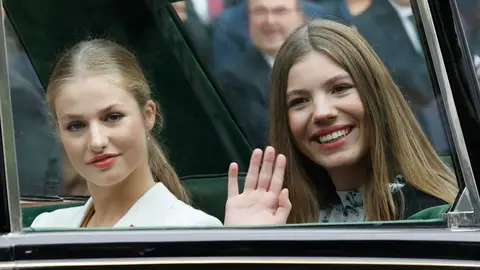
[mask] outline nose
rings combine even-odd
[[[266,19],[266,23],[269,25],[273,24],[274,20],[274,16],[273,14],[269,12],[268,14],[267,12]]]
[[[89,133],[90,132],[89,144],[89,148],[94,152],[99,153],[97,152],[101,152],[107,147],[108,143],[108,137],[106,133],[99,124],[94,123],[90,125]]]
[[[276,16],[275,12],[271,12],[271,11],[266,13],[265,21],[267,25],[270,25],[275,24],[276,20]]]
[[[322,95],[323,96],[314,98],[313,119],[316,122],[321,122],[328,121],[334,119],[338,116],[338,111],[336,107],[334,102],[330,99],[329,98]]]

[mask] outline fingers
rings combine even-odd
[[[239,194],[238,185],[238,164],[235,163],[231,163],[229,167],[228,176],[228,198],[230,198]]]
[[[275,150],[273,147],[269,146],[265,149],[265,152],[262,166],[259,177],[258,184],[257,188],[267,190],[270,184],[271,179],[272,177],[272,173],[275,160]]]
[[[269,188],[270,192],[271,191],[276,195],[277,195],[281,192],[283,185],[284,177],[286,166],[286,158],[283,154],[279,154],[276,159],[274,171],[272,176]]]
[[[250,189],[255,189],[257,185],[258,179],[259,171],[262,155],[262,151],[259,149],[255,149],[252,154],[248,171],[245,181],[244,191]]]
[[[279,201],[279,206],[277,210],[275,215],[276,215],[278,223],[276,224],[285,223],[286,223],[291,210],[292,209],[292,205],[289,199],[289,194],[288,189],[284,189],[280,192]]]

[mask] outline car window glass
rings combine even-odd
[[[271,45],[260,28],[270,16],[275,17],[284,28],[295,29],[291,15],[298,12],[308,17],[325,17],[354,26],[371,44],[389,70],[411,107],[416,118],[437,153],[447,165],[452,167],[451,158],[455,153],[449,142],[440,94],[431,81],[435,79],[426,67],[424,52],[420,44],[408,1],[374,1],[370,4],[343,6],[337,1],[319,1],[307,1],[298,10],[289,6],[259,7],[250,11],[243,1],[233,1],[228,6],[205,8],[193,1],[177,2],[172,9],[141,4],[134,12],[130,8],[126,0],[112,8],[107,4],[96,6],[100,12],[92,13],[93,19],[86,20],[85,16],[90,10],[92,3],[57,4],[41,16],[32,12],[37,6],[33,3],[26,13],[20,3],[10,2],[9,12],[13,14],[31,14],[28,20],[14,16],[7,32],[13,38],[7,44],[16,137],[18,169],[24,204],[41,205],[45,208],[30,208],[24,212],[24,224],[27,228],[38,214],[65,206],[81,205],[89,196],[85,181],[65,162],[63,149],[55,135],[55,125],[48,125],[52,120],[48,115],[44,91],[54,62],[62,51],[83,39],[94,36],[104,37],[120,43],[135,53],[143,67],[165,116],[164,130],[155,139],[162,143],[174,167],[191,194],[194,206],[222,220],[225,209],[227,173],[229,162],[240,162],[240,172],[246,172],[252,147],[264,148],[266,144],[268,79],[271,66],[275,59],[260,51]],[[449,208],[441,205],[432,219],[438,221]],[[45,38],[31,28],[33,24],[42,29],[51,29]],[[171,16],[176,9],[180,16]],[[249,93],[240,98],[237,93]],[[73,13],[64,14],[66,8]],[[348,215],[347,208],[341,209]]]
[[[41,81],[38,76],[46,75],[44,68],[50,65],[37,55],[45,53],[40,49],[26,50],[14,27],[7,18],[6,23],[8,60],[14,117],[18,169],[21,195],[25,198],[36,201],[60,200],[54,196],[67,197],[81,195],[88,195],[85,183],[62,157],[62,147],[58,143],[55,127],[46,104],[45,89],[46,77]],[[222,127],[215,128],[215,119],[212,113],[213,108],[203,108],[196,93],[185,91],[193,83],[179,76],[179,66],[172,55],[164,50],[158,49],[150,51],[140,48],[139,55],[147,66],[151,65],[148,59],[152,57],[163,59],[163,63],[171,66],[167,69],[159,65],[147,69],[147,74],[153,80],[154,94],[159,101],[161,108],[165,113],[165,127],[157,139],[163,143],[168,156],[174,165],[180,177],[188,177],[194,175],[225,174],[231,161],[239,159],[238,148],[248,155],[250,151],[240,136],[239,143],[232,147],[232,141],[226,142],[222,137],[236,138],[222,133]],[[48,60],[53,62],[68,45],[58,44],[59,48],[54,48]],[[36,71],[31,63],[32,56],[36,62]],[[138,41],[136,46],[144,46]]]

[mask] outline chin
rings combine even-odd
[[[356,163],[348,160],[338,160],[332,161],[328,160],[330,161],[323,161],[321,162],[321,166],[325,168],[327,171],[335,169],[343,168],[351,166],[355,164]]]
[[[328,170],[333,169],[337,169],[339,168],[352,166],[359,163],[361,159],[360,156],[350,152],[351,153],[338,153],[337,155],[328,157],[320,158],[321,157],[318,158],[316,163],[320,165]]]
[[[115,186],[122,182],[127,177],[123,177],[117,174],[115,175],[111,174],[113,175],[108,175],[94,176],[86,179],[93,179],[88,181],[96,186],[103,187],[108,187]]]
[[[123,181],[108,181],[102,180],[104,181],[89,181],[96,186],[101,187],[110,187],[115,186],[122,182]]]

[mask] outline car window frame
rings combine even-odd
[[[456,111],[451,89],[448,84],[448,75],[446,77],[445,64],[442,60],[441,48],[438,44],[438,37],[435,31],[435,23],[430,12],[430,7],[435,1],[426,2],[428,0],[412,0],[415,14],[419,19],[420,32],[423,38],[424,45],[427,44],[430,51],[431,59],[438,67],[433,73],[441,86],[442,92],[446,93],[446,96],[442,96],[447,107],[448,120],[451,127],[451,133],[454,137],[454,142],[456,147],[455,151],[459,158],[459,162],[468,193],[459,193],[458,198],[464,194],[468,194],[474,211],[458,212],[463,216],[467,215],[473,219],[478,218],[480,206],[480,201],[474,174],[472,170],[461,128],[454,121],[459,118]],[[0,91],[0,100],[2,100],[0,119],[0,123],[2,123],[2,142],[4,151],[3,156],[4,160],[3,165],[3,172],[6,178],[2,182],[8,194],[4,199],[4,203],[8,206],[8,218],[10,226],[10,232],[22,232],[21,213],[18,178],[16,168],[16,161],[13,122],[10,98],[8,78],[8,71],[6,59],[5,36],[5,28],[2,20],[1,27],[3,41],[1,47],[0,62],[2,62],[0,69],[0,78],[1,82]],[[449,227],[459,226],[456,213],[448,213]]]
[[[22,232],[21,220],[22,216],[21,211],[16,157],[15,144],[15,139],[13,123],[13,114],[10,93],[10,85],[8,75],[6,44],[6,37],[4,19],[0,21],[0,99],[1,103],[0,108],[1,144],[2,148],[0,152],[0,160],[2,163],[2,168],[0,171],[0,177],[2,197],[2,216],[7,217],[2,223],[2,232]],[[3,0],[0,0],[0,6],[3,6]]]
[[[421,37],[422,46],[428,53],[426,59],[429,64],[430,74],[434,76],[439,86],[447,120],[447,124],[454,148],[456,156],[456,170],[460,188],[457,198],[448,214],[446,215],[448,227],[453,228],[461,227],[478,226],[480,219],[480,198],[476,181],[462,127],[455,100],[453,95],[460,94],[452,92],[452,85],[454,78],[447,71],[445,59],[449,59],[447,54],[448,48],[439,39],[448,39],[447,35],[439,36],[437,32],[442,24],[438,19],[442,18],[432,12],[440,12],[438,9],[434,10],[435,5],[439,5],[438,1],[430,0],[411,0],[413,10],[417,23],[417,27]],[[463,48],[467,47],[466,39],[460,19],[459,11],[455,1],[449,0],[440,4],[450,6],[452,17],[455,23],[456,35],[458,37],[456,45]],[[474,69],[467,49],[462,56],[468,60],[460,64],[465,76],[470,76]],[[468,85],[471,91],[476,94],[480,93],[478,83]]]

